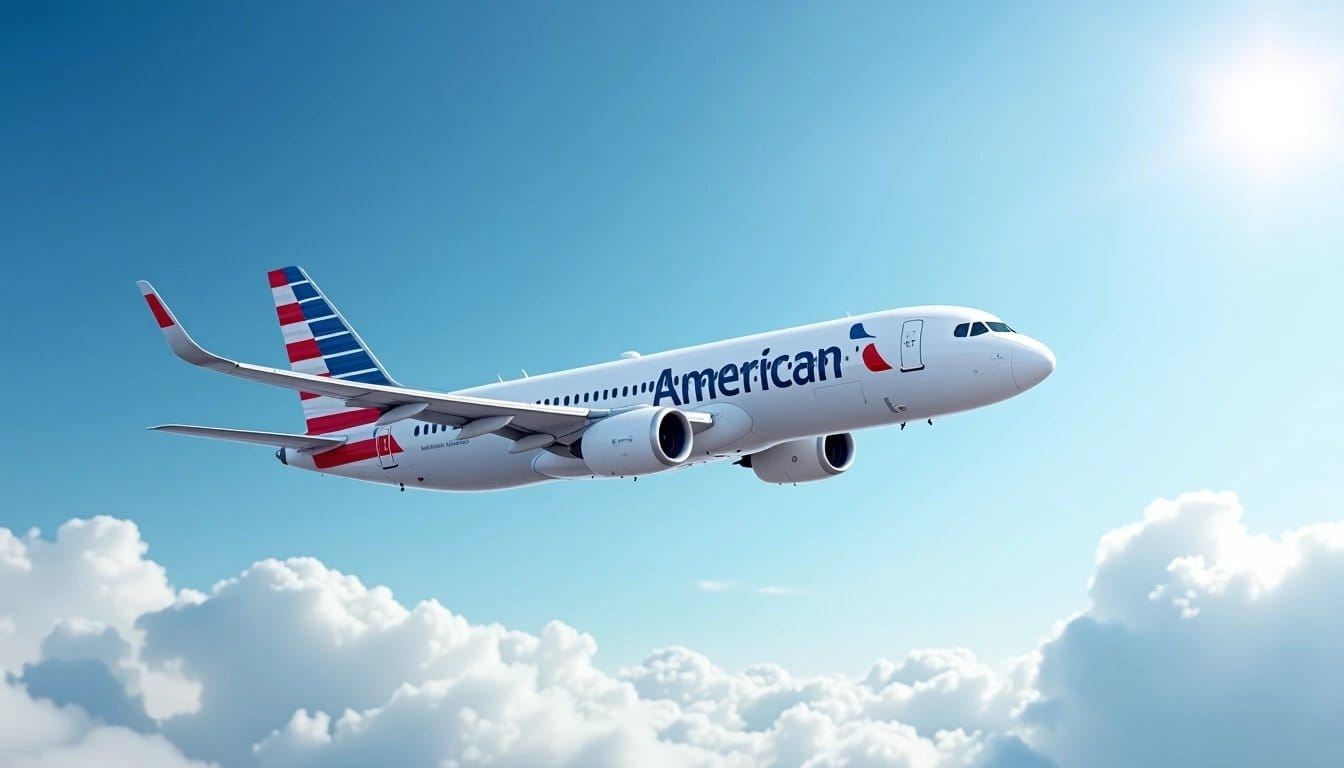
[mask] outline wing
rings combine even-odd
[[[381,424],[411,417],[462,428],[462,435],[471,437],[492,432],[516,440],[533,435],[549,436],[553,441],[531,438],[526,445],[530,448],[545,447],[552,442],[571,442],[565,437],[576,436],[593,420],[609,415],[611,410],[540,405],[341,380],[238,362],[207,352],[190,337],[148,282],[139,281],[138,285],[172,351],[188,363],[245,379],[303,392],[309,392],[345,401],[350,406],[376,408],[383,411]]]
[[[151,427],[151,430],[248,443],[288,448],[306,452],[319,452],[338,447],[346,442],[346,438],[333,438],[291,434],[171,424]]]

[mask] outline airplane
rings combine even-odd
[[[984,311],[958,306],[922,306],[882,311],[647,355],[627,351],[614,361],[449,392],[409,388],[395,381],[342,314],[302,269],[293,265],[267,273],[291,369],[285,370],[229,360],[199,347],[148,281],[137,284],[172,352],[190,364],[298,392],[307,432],[298,434],[167,424],[152,430],[277,447],[277,459],[285,466],[396,486],[445,491],[488,491],[562,479],[639,477],[703,463],[730,460],[770,484],[794,484],[832,478],[849,470],[856,456],[852,431],[934,418],[1003,401],[1036,386],[1056,369],[1052,350]]]

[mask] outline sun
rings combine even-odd
[[[1332,153],[1339,140],[1340,127],[1337,114],[1341,96],[1335,69],[1324,62],[1289,53],[1272,46],[1261,46],[1257,51],[1210,77],[1207,133],[1212,147],[1225,156],[1262,173],[1278,172],[1310,163]]]

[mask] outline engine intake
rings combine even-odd
[[[690,457],[693,444],[693,432],[689,421],[683,413],[673,408],[650,408],[637,409],[609,416],[590,426],[581,438],[578,453],[594,474],[612,476],[634,476],[653,473],[679,466]]]
[[[848,470],[853,463],[855,454],[855,444],[850,432],[813,438],[807,438],[785,442],[750,456],[750,466],[760,480],[777,484],[808,482],[834,477]]]

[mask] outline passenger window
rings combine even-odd
[[[977,336],[988,332],[988,329],[983,322],[975,322],[970,333],[971,336]]]
[[[623,386],[622,389],[622,396],[628,396],[628,386]]]
[[[957,325],[954,332],[954,336],[960,338],[967,337],[970,323],[962,323]]]
[[[414,429],[414,436],[419,436],[420,434],[420,427],[418,424]]]
[[[567,407],[570,403],[570,399],[569,396],[564,396],[563,402]]]

